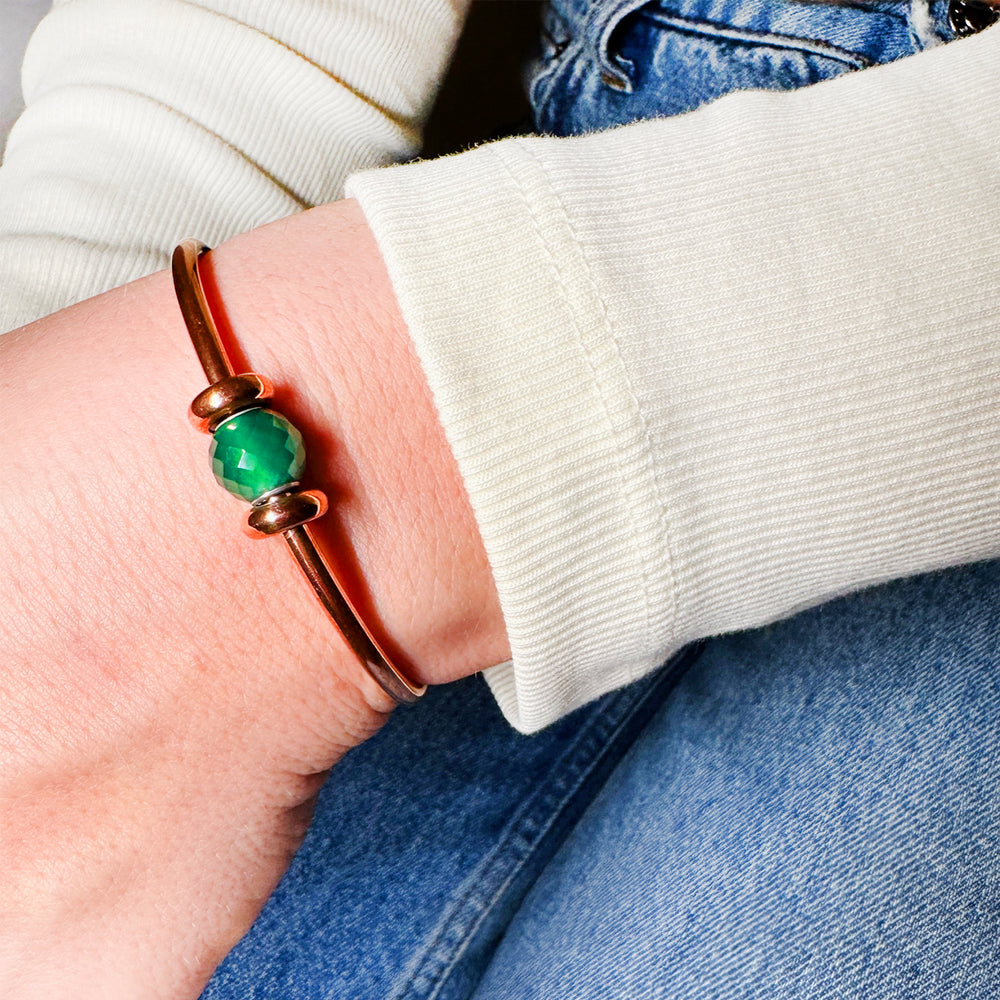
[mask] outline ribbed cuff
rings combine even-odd
[[[535,731],[584,702],[645,673],[660,661],[655,638],[668,634],[672,603],[669,561],[653,556],[668,549],[640,415],[589,273],[563,209],[529,150],[509,141],[441,160],[355,175],[348,183],[347,194],[358,199],[378,240],[473,506],[494,574],[512,650],[513,661],[486,672],[503,713],[521,731]]]

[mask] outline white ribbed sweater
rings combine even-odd
[[[514,657],[488,677],[510,721],[528,731],[647,671],[690,639],[763,623],[867,583],[1000,554],[1000,290],[1000,28],[910,58],[790,94],[738,93],[689,115],[576,139],[512,139],[449,158],[356,174],[347,184],[374,229],[470,495],[496,578]],[[409,156],[464,13],[465,0],[355,0],[338,8],[313,0],[68,0],[45,21],[29,49],[24,76],[28,110],[12,133],[0,179],[0,329],[11,326],[163,265],[174,239],[195,232],[210,242],[339,194],[349,171]]]

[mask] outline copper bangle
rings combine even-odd
[[[397,703],[412,703],[424,693],[427,686],[414,684],[394,665],[359,616],[338,579],[318,551],[306,522],[326,513],[326,497],[317,490],[300,491],[294,481],[255,499],[249,520],[250,533],[258,537],[281,533],[317,598],[363,667]],[[221,342],[199,275],[199,259],[209,248],[190,238],[177,245],[172,255],[172,274],[179,307],[196,353],[211,386],[195,397],[189,415],[199,428],[209,433],[240,412],[261,406],[273,392],[268,379],[253,373],[236,374]]]

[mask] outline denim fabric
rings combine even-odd
[[[1000,563],[991,563],[900,582],[834,602],[763,630],[713,640],[681,680],[528,894],[474,996],[475,1000],[705,998],[984,1000],[1000,995],[1000,636]]]
[[[692,647],[650,678],[589,705],[537,736],[521,737],[505,722],[480,677],[431,691],[415,707],[397,711],[380,734],[348,755],[332,773],[321,794],[311,830],[286,875],[248,935],[225,960],[203,993],[203,1000],[284,1000],[467,997],[522,897],[698,650]]]
[[[1000,575],[1000,562],[899,582],[838,601],[769,628],[687,649],[653,677],[597,701],[535,737],[521,737],[507,726],[478,678],[432,692],[337,766],[324,789],[306,842],[252,930],[223,963],[203,994],[204,1000],[375,1000],[752,997],[979,998],[999,994],[1000,816],[992,806],[1000,789],[1000,649],[995,622]],[[530,71],[530,93],[540,131],[567,134],[685,110],[742,86],[789,89],[950,40],[946,4],[721,0],[554,0],[546,17],[546,50]]]
[[[355,998],[642,1000],[653,997],[974,1000],[1000,993],[1000,635],[1000,561],[892,583],[828,604],[764,629],[710,641],[653,677],[591,705],[534,738],[517,736],[500,717],[477,679],[434,692],[339,765],[325,788],[307,841],[252,931],[225,961],[203,995],[212,1000]]]
[[[789,90],[872,65],[889,62],[953,38],[945,2],[918,0],[903,2],[818,2],[814,0],[608,0],[553,0],[546,10],[543,51],[528,73],[528,89],[537,131],[559,135],[578,134],[645,118],[683,113],[735,89]]]

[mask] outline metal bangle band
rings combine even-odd
[[[281,533],[319,601],[361,664],[387,694],[399,703],[412,703],[426,691],[426,685],[413,684],[391,661],[358,614],[337,577],[319,553],[307,525],[301,523]],[[177,300],[196,353],[211,387],[236,375],[222,344],[200,278],[198,267],[200,256],[208,250],[208,246],[189,238],[180,243],[172,254],[172,271]],[[204,397],[204,391],[196,399]]]

